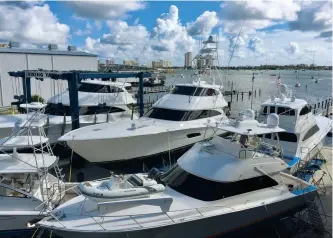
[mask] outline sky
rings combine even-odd
[[[7,1],[0,2],[0,42],[16,41],[20,43],[21,47],[30,48],[42,48],[50,44],[58,44],[59,49],[66,49],[68,45],[76,45],[78,50],[97,54],[101,61],[108,59],[114,59],[116,63],[120,63],[124,60],[136,60],[141,64],[148,64],[155,60],[171,60],[174,66],[184,66],[184,54],[190,50],[194,55],[198,52],[200,40],[205,39],[211,34],[219,38],[219,65],[226,66],[229,61],[231,66],[248,65],[277,64],[281,65],[305,63],[311,64],[314,56],[315,65],[332,65],[332,1],[296,1],[286,0],[264,1],[260,0],[246,1],[135,1],[116,1],[112,0],[103,2],[93,1],[25,1],[21,2]],[[233,56],[230,62],[231,55],[234,50]]]

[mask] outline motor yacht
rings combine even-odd
[[[206,126],[207,120],[220,121],[226,119],[223,109],[227,104],[221,92],[222,86],[208,83],[204,81],[194,81],[196,82],[175,85],[172,92],[159,99],[145,115],[139,119],[131,121],[122,121],[95,125],[74,130],[59,138],[59,141],[63,141],[78,154],[87,160],[94,163],[99,163],[103,166],[108,166],[108,162],[146,158],[159,157],[163,154],[176,153],[187,149],[195,143],[211,135],[213,131]]]
[[[87,79],[82,81],[78,89],[78,96],[80,115],[80,126],[82,127],[98,123],[114,121],[130,120],[138,118],[128,107],[128,105],[137,103],[132,95],[128,93],[127,88],[131,85],[125,83]],[[71,113],[69,95],[68,90],[60,94],[56,95],[49,99],[46,105],[41,103],[36,102],[28,104],[24,104],[20,105],[21,109],[25,110],[26,114],[0,115],[0,138],[8,136],[12,133],[12,129],[19,120],[24,120],[33,115],[36,110],[39,110],[47,116],[43,122],[45,125],[45,131],[51,144],[55,143],[59,137],[67,132],[71,131]]]
[[[101,201],[96,198],[101,195],[100,191],[95,193],[95,197],[88,196],[84,194],[68,201],[51,212],[49,216],[38,222],[39,227],[51,230],[62,237],[94,237],[98,238],[109,237],[157,237],[161,238],[186,236],[196,238],[219,236],[267,219],[292,214],[303,209],[308,201],[312,201],[316,195],[316,187],[289,174],[282,172],[289,166],[278,157],[281,151],[278,146],[271,146],[261,140],[258,135],[273,134],[285,131],[278,127],[279,117],[275,114],[270,115],[266,125],[254,120],[254,112],[250,111],[247,115],[237,120],[223,123],[207,123],[218,135],[220,130],[229,132],[229,137],[224,138],[217,136],[202,142],[197,143],[178,159],[177,163],[165,173],[155,173],[154,180],[166,187],[159,191],[150,193],[148,197],[127,197],[120,199],[107,198]],[[271,154],[267,153],[269,145],[272,150]]]
[[[185,83],[179,84],[175,84],[171,92],[158,100],[146,114],[139,119],[128,122],[124,121],[87,127],[73,131],[59,138],[59,141],[63,141],[78,154],[89,161],[95,163],[99,163],[105,167],[110,167],[109,162],[122,161],[140,161],[144,158],[147,165],[147,159],[154,161],[163,158],[167,160],[175,160],[195,143],[212,135],[212,130],[206,126],[207,120],[218,121],[226,119],[223,109],[227,104],[222,93],[223,86],[222,75],[216,68],[209,67],[210,74],[197,74],[195,78],[187,78]],[[214,36],[209,36],[207,41],[203,41],[203,47],[196,56],[195,59],[207,59],[208,65],[214,65],[214,60],[218,60],[218,41],[214,40]]]
[[[274,137],[269,134],[265,135],[265,140],[272,144],[277,144],[277,136],[279,139],[279,143],[283,148],[283,155],[290,165],[291,171],[295,171],[300,160],[309,161],[315,156],[316,156],[323,146],[326,135],[332,129],[332,120],[321,115],[314,115],[311,108],[305,100],[296,98],[292,92],[288,91],[287,86],[281,83],[281,88],[278,89],[276,94],[271,96],[271,98],[263,103],[260,110],[259,121],[265,121],[267,116],[271,113],[277,113],[280,118],[280,126],[287,131],[279,133]]]

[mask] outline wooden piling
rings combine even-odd
[[[242,102],[243,100],[243,95],[244,93],[242,91]]]
[[[261,97],[261,89],[259,89],[259,97]]]
[[[255,89],[255,96],[256,98],[257,91]]]

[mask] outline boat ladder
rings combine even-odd
[[[59,168],[58,164],[57,163],[54,167],[55,173],[56,173],[56,177],[61,180],[63,180],[65,176],[65,174],[62,174],[62,168]]]

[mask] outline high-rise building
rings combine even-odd
[[[186,53],[185,54],[185,59],[184,66],[187,67],[192,67],[192,52],[188,52]]]
[[[137,62],[134,60],[123,60],[123,64],[125,65],[129,65],[133,66],[137,65]]]
[[[152,67],[155,68],[165,68],[172,67],[172,61],[162,60],[158,61],[152,61]]]
[[[197,61],[197,69],[203,69],[205,65],[205,59],[203,58],[198,58]]]

